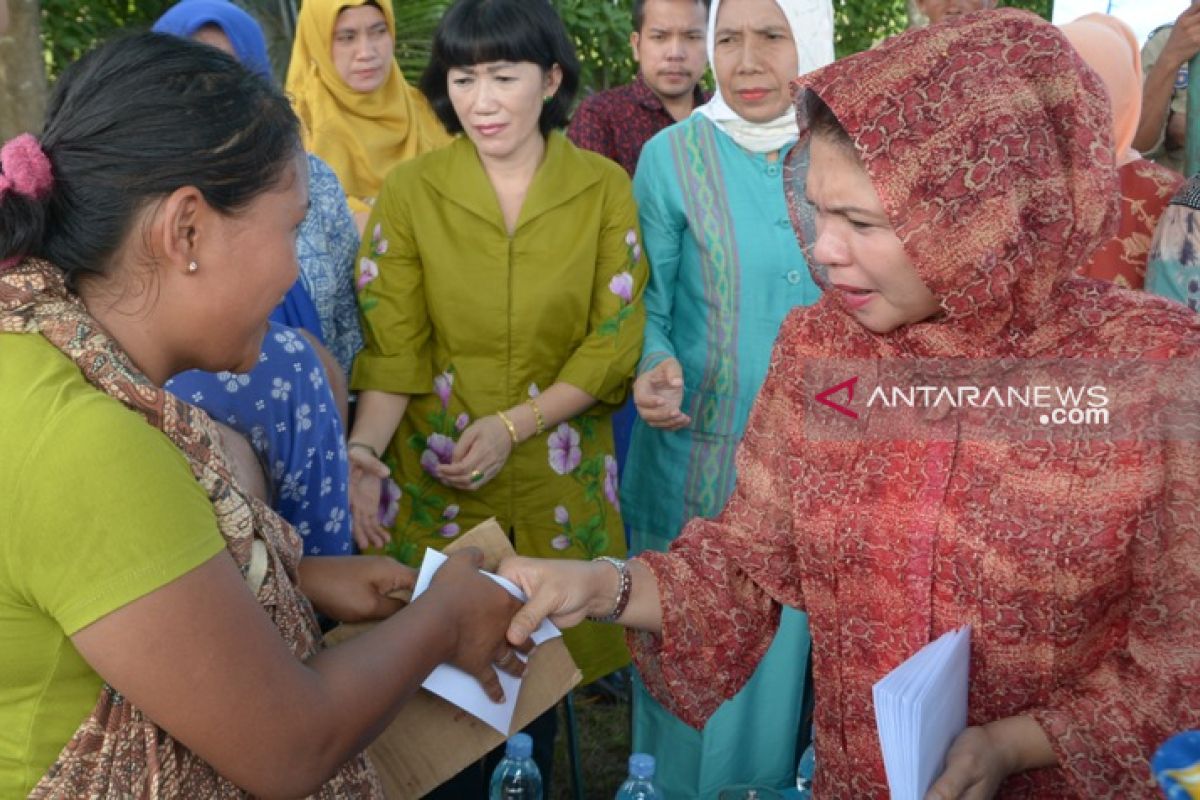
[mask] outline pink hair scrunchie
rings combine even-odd
[[[0,147],[0,200],[11,190],[19,195],[37,200],[44,199],[54,184],[50,162],[36,138],[27,132],[16,137]]]

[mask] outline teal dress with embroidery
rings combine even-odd
[[[735,484],[734,456],[754,400],[765,377],[778,328],[790,309],[815,302],[820,297],[790,223],[783,190],[782,165],[786,149],[775,162],[744,150],[703,115],[694,115],[651,138],[642,153],[633,185],[651,273],[644,299],[647,319],[640,373],[673,356],[681,363],[685,386],[683,409],[693,420],[686,430],[663,432],[636,421],[622,483],[622,510],[631,531],[631,551],[666,550],[689,518],[715,516],[723,507]],[[794,780],[796,734],[799,728],[809,646],[806,615],[786,608],[777,638],[750,683],[719,710],[701,733],[689,728],[637,687],[634,708],[634,751],[654,753],[660,766],[657,779],[669,798],[713,798],[722,786],[744,782],[783,787]]]
[[[536,557],[585,559],[626,554],[611,430],[611,413],[624,401],[640,351],[644,317],[641,296],[647,273],[637,230],[637,216],[628,176],[614,162],[577,148],[555,131],[525,198],[514,232],[508,233],[496,194],[468,137],[459,137],[447,146],[397,166],[387,177],[371,215],[357,266],[356,281],[365,345],[353,364],[351,387],[410,396],[405,414],[384,456],[393,474],[383,501],[383,519],[394,535],[388,552],[409,563],[419,563],[426,547],[440,548],[490,516],[511,534],[517,553]],[[450,461],[459,434],[476,419],[516,405],[558,381],[575,386],[598,400],[589,410],[519,444],[498,473],[475,492],[458,491],[434,478],[435,466]],[[586,683],[625,665],[629,659],[620,627],[586,621],[563,634]]]

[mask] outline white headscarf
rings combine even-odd
[[[804,74],[834,61],[832,0],[775,0],[790,26],[797,53],[798,74]],[[718,80],[717,89],[710,101],[693,112],[705,115],[746,150],[757,153],[773,152],[796,140],[798,136],[795,113],[790,104],[780,117],[767,123],[754,123],[743,119],[725,103]],[[714,66],[716,21],[721,0],[712,0],[709,16],[707,36],[708,62]]]

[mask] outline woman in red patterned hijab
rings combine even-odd
[[[718,519],[692,521],[668,553],[645,553],[625,568],[513,560],[501,568],[533,597],[509,630],[510,641],[522,640],[532,620],[547,613],[561,623],[615,612],[630,633],[639,669],[649,689],[688,723],[699,726],[745,682],[772,638],[782,604],[807,610],[812,628],[818,797],[886,798],[888,789],[875,722],[871,686],[927,643],[962,624],[972,626],[968,729],[954,742],[931,798],[1153,796],[1148,757],[1172,731],[1200,726],[1200,436],[1179,427],[1195,401],[1152,377],[1194,364],[1200,349],[1200,326],[1188,310],[1074,275],[1111,229],[1117,213],[1111,130],[1104,89],[1057,29],[1025,12],[1001,9],[916,31],[802,77],[795,86],[801,137],[789,158],[788,188],[794,226],[829,292],[786,320],[738,457],[738,487]],[[962,386],[1018,383],[1088,375],[1113,415],[1098,435],[1028,419],[1030,409],[963,402]],[[920,404],[908,416],[874,404],[870,387],[899,383],[898,376],[957,392],[958,402]],[[1131,372],[1143,380],[1128,392]]]

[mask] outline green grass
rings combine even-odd
[[[586,691],[576,692],[574,700],[578,729],[583,795],[588,800],[612,800],[626,776],[628,758],[630,754],[630,705],[627,697],[617,701]],[[557,737],[554,770],[554,784],[546,796],[546,800],[570,800],[574,797],[567,751],[568,742],[565,703],[559,703],[559,733]]]

